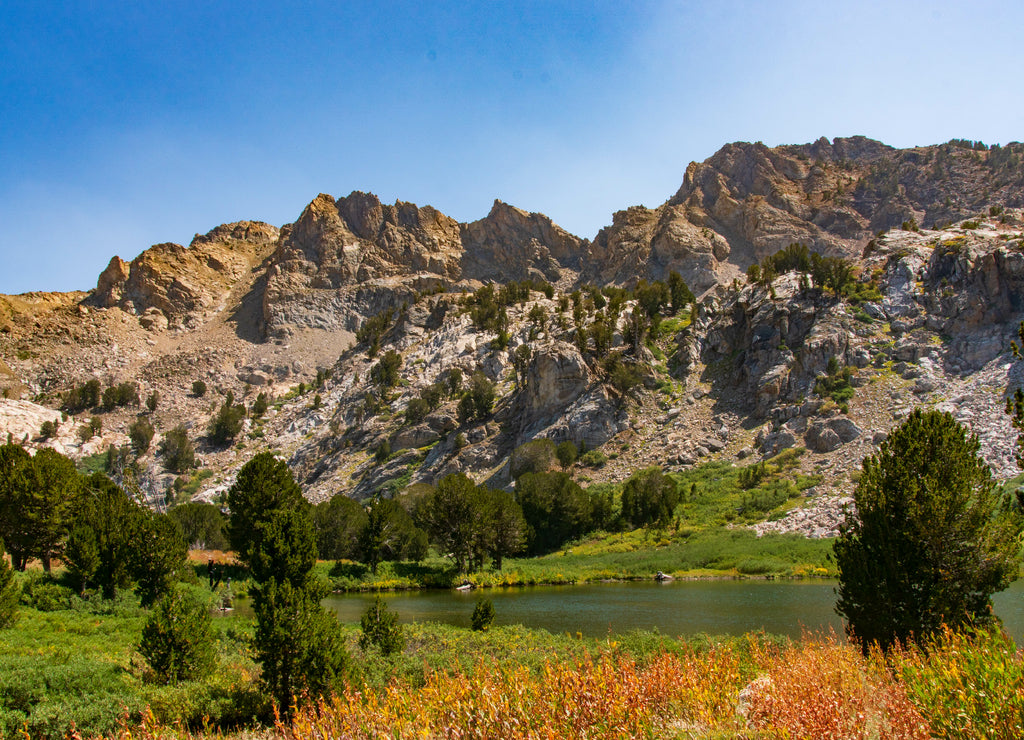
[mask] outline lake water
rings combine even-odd
[[[437,590],[400,592],[382,594],[390,609],[398,613],[401,622],[432,621],[468,627],[475,603],[479,597],[491,598],[496,612],[495,625],[521,623],[529,627],[601,637],[634,629],[657,629],[664,634],[675,636],[701,633],[738,635],[757,630],[798,637],[804,629],[815,631],[831,628],[842,634],[842,622],[834,610],[835,581],[811,580],[708,580],[692,581],[611,583],[573,586],[545,586],[471,591]],[[1024,581],[1018,580],[1006,591],[994,596],[995,610],[1008,632],[1019,643],[1024,642]],[[330,595],[324,602],[343,622],[357,622],[377,596],[373,594]]]

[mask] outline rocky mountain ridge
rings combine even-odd
[[[89,294],[32,294],[0,299],[0,430],[31,445],[52,445],[78,458],[127,441],[127,429],[141,409],[92,410],[104,420],[102,434],[82,443],[77,431],[89,416],[71,417],[45,442],[29,431],[56,417],[62,394],[87,379],[136,383],[143,399],[155,391],[160,400],[150,416],[159,434],[183,423],[198,444],[205,481],[185,490],[210,499],[226,488],[235,470],[257,450],[273,449],[286,457],[309,496],[317,500],[342,493],[364,499],[461,470],[495,485],[508,485],[511,450],[532,439],[568,440],[600,453],[573,470],[579,479],[618,481],[647,464],[677,469],[715,458],[746,464],[797,446],[808,448],[800,465],[823,480],[790,527],[809,534],[829,532],[858,463],[915,404],[948,408],[978,432],[998,476],[1013,476],[1012,431],[999,404],[1022,379],[1007,350],[1024,313],[1023,146],[982,148],[966,141],[899,151],[859,136],[798,146],[728,145],[703,163],[688,166],[680,190],[660,207],[621,210],[592,242],[570,235],[545,217],[497,201],[485,219],[463,225],[428,206],[385,205],[368,193],[316,197],[294,223],[278,228],[258,222],[227,224],[195,238],[190,246],[156,245],[128,264],[115,257]],[[629,342],[636,300],[626,298],[613,313],[589,286],[632,287],[639,280],[662,280],[677,271],[699,296],[692,310],[668,319],[647,347]],[[799,272],[783,274],[767,285],[746,278],[746,269],[794,242],[849,262],[870,299],[852,301],[810,284]],[[467,420],[450,394],[419,420],[408,414],[410,404],[457,369],[467,381],[477,372],[496,387],[493,413]],[[248,419],[234,446],[220,449],[203,441],[205,429],[228,390],[250,407],[259,392],[277,400],[262,419]],[[472,307],[480,287],[530,280],[532,288],[504,307],[507,326],[499,332],[474,320]],[[176,480],[152,450],[142,456],[144,492],[155,505],[164,501]],[[819,386],[832,370],[846,368],[853,394],[844,411]],[[374,367],[390,349],[400,355],[399,383],[383,391],[373,380]],[[386,317],[376,353],[354,336],[371,318]],[[636,373],[634,385],[616,383],[611,354]],[[197,397],[190,388],[201,379],[216,393]]]

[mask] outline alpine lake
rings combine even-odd
[[[568,586],[541,586],[474,590],[425,590],[388,592],[380,594],[402,623],[430,621],[468,627],[475,604],[480,597],[493,601],[496,625],[519,623],[528,627],[601,638],[637,629],[656,630],[669,636],[714,635],[737,635],[760,631],[794,637],[831,630],[842,635],[843,624],[834,607],[836,582],[831,580],[744,579],[740,580],[692,580],[615,582]],[[1008,634],[1019,643],[1024,642],[1024,578],[994,596],[994,609]],[[378,595],[374,593],[333,594],[322,602],[343,622],[357,622]]]

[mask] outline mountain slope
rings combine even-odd
[[[913,405],[946,405],[980,433],[986,454],[1003,478],[1013,473],[1011,430],[1001,411],[1001,396],[1022,381],[1006,350],[1024,313],[1024,171],[1021,144],[989,149],[963,142],[903,150],[855,137],[797,146],[728,145],[703,163],[689,165],[678,192],[657,208],[626,208],[590,242],[563,231],[549,219],[497,201],[485,219],[463,225],[428,206],[382,204],[371,193],[316,197],[291,225],[239,222],[218,227],[185,246],[158,244],[128,264],[115,257],[89,294],[33,294],[0,298],[0,390],[21,404],[0,403],[0,430],[20,436],[53,416],[63,393],[88,380],[137,383],[142,400],[156,392],[158,409],[150,414],[159,435],[184,423],[210,476],[192,487],[207,499],[224,490],[236,469],[254,452],[270,448],[285,456],[312,499],[343,493],[364,498],[462,470],[495,485],[509,484],[508,457],[518,445],[541,436],[599,451],[575,473],[580,479],[619,481],[644,465],[683,468],[711,458],[747,464],[793,447],[807,447],[801,466],[819,477],[808,532],[835,517],[835,499],[849,490],[849,474]],[[794,241],[849,262],[854,293],[838,296],[797,271],[780,275],[770,284],[746,279],[746,270]],[[142,408],[88,409],[64,422],[55,440],[27,439],[81,457],[127,441],[127,429]],[[692,309],[669,310],[647,341],[634,341],[639,301],[614,289],[667,278],[676,270],[699,296]],[[248,419],[234,446],[219,449],[203,439],[206,427],[228,390],[250,407],[261,392],[277,400],[263,419]],[[449,387],[456,369],[467,386],[475,373],[495,385],[493,410],[469,419]],[[143,492],[157,505],[188,481],[166,471],[152,449],[141,457]],[[373,370],[390,351],[398,353],[397,384],[381,387]],[[850,382],[845,414],[826,388],[839,371]],[[103,421],[102,436],[82,442],[77,431],[92,414]],[[200,398],[191,392],[197,379],[214,391]],[[430,398],[426,414],[411,412]]]

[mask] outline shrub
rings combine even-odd
[[[585,452],[579,459],[580,463],[588,467],[595,468],[601,468],[607,461],[607,456],[601,451],[596,449]]]
[[[488,599],[481,599],[477,601],[471,617],[471,626],[473,631],[487,631],[493,622],[495,615],[495,610],[492,601]]]
[[[680,500],[678,487],[673,479],[662,472],[660,468],[652,467],[634,474],[623,486],[622,497],[622,517],[636,527],[652,524],[665,524],[670,520]]]
[[[402,628],[398,623],[397,614],[388,611],[386,603],[378,596],[374,603],[361,618],[361,635],[359,639],[360,648],[365,651],[374,646],[378,648],[382,654],[387,655],[400,652],[404,649],[405,640]]]
[[[402,366],[402,358],[400,354],[393,350],[388,350],[376,364],[372,366],[370,373],[371,380],[382,389],[388,389],[393,387],[398,383],[400,376],[399,372]]]
[[[103,408],[109,411],[115,408],[131,405],[138,406],[140,402],[137,387],[132,383],[126,381],[114,386],[109,387],[103,392],[102,399],[102,404]]]
[[[195,463],[195,454],[193,445],[189,439],[187,431],[183,425],[179,425],[166,433],[160,443],[159,450],[164,459],[164,466],[169,470],[176,473],[183,473],[193,467]]]
[[[245,407],[241,404],[234,404],[234,393],[228,392],[227,396],[208,426],[207,435],[212,444],[222,446],[230,444],[241,431],[245,415]]]
[[[173,683],[203,676],[213,667],[214,659],[213,635],[211,617],[208,607],[187,591],[177,590],[166,594],[157,604],[143,628],[141,640],[138,649],[160,683]]]
[[[54,420],[48,420],[43,422],[40,428],[40,436],[43,440],[47,440],[57,435],[59,428],[59,422]]]
[[[129,426],[128,435],[131,441],[132,449],[136,455],[141,455],[148,451],[155,433],[152,423],[145,416],[140,416]]]
[[[97,407],[100,403],[101,389],[100,382],[94,378],[85,383],[75,387],[65,396],[64,403],[64,408],[71,413],[76,413],[83,410]]]
[[[146,404],[147,408],[150,412],[155,412],[158,406],[160,398],[160,394],[156,391],[152,391],[146,400]]]
[[[579,455],[579,450],[577,446],[570,441],[564,441],[559,443],[556,449],[556,455],[561,466],[564,469],[571,467],[576,461]]]
[[[258,419],[262,417],[267,411],[269,402],[267,394],[261,391],[258,395],[251,409],[251,414],[253,418]]]
[[[405,412],[406,420],[411,424],[416,424],[423,420],[430,411],[429,403],[424,399],[420,397],[411,399]]]
[[[510,474],[513,479],[517,479],[525,473],[537,473],[546,472],[552,468],[556,459],[557,446],[551,439],[542,438],[529,441],[514,449],[510,457]]]
[[[204,396],[207,391],[207,387],[206,383],[202,380],[197,380],[192,383],[191,391],[193,395],[198,398]]]
[[[91,439],[102,431],[102,420],[98,417],[93,416],[88,423],[81,425],[78,430],[78,436],[83,443]]]

